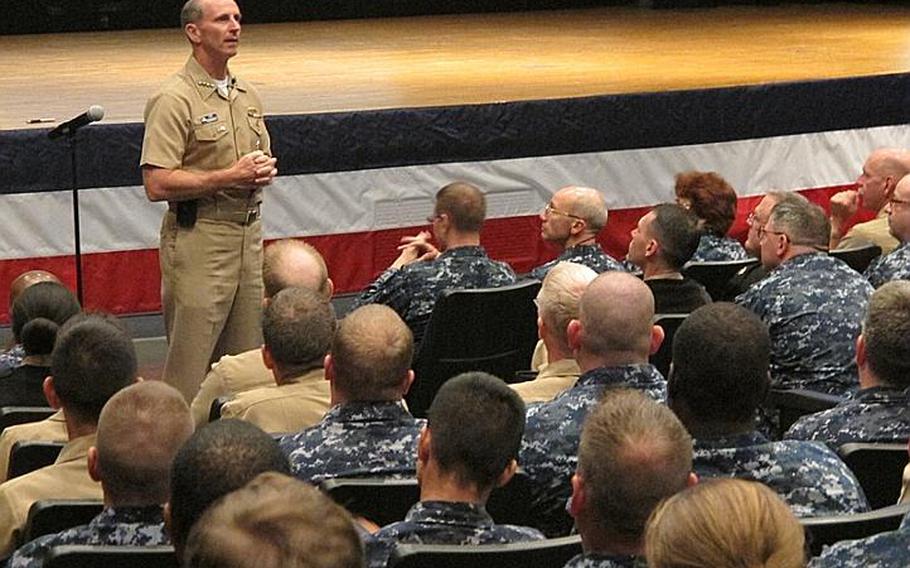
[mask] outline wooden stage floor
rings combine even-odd
[[[284,114],[478,103],[739,85],[906,72],[910,67],[910,7],[829,5],[774,7],[736,7],[678,11],[611,8],[566,11],[252,25],[244,26],[240,52],[231,67],[259,87],[269,114]],[[69,118],[95,103],[106,107],[105,122],[140,122],[145,101],[163,79],[181,66],[189,51],[179,29],[0,37],[0,130],[27,128],[26,120],[40,117]]]

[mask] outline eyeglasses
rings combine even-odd
[[[562,211],[553,207],[551,203],[548,203],[544,209],[544,215],[548,216],[552,214],[556,214],[582,221],[584,220],[582,217],[571,214],[567,212]]]
[[[445,215],[443,214],[435,214],[427,217],[426,220],[428,224],[432,224],[436,221],[440,219]]]
[[[889,198],[888,203],[893,206],[894,205],[902,205],[910,204],[910,200],[905,200],[897,199],[893,197]]]
[[[779,235],[783,235],[789,237],[786,233],[787,232],[768,230],[763,226],[758,229],[759,238],[763,238],[765,234]]]

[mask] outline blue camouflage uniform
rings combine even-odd
[[[424,501],[416,504],[408,511],[404,521],[394,523],[386,526],[374,534],[374,541],[368,545],[367,555],[369,568],[380,568],[386,566],[391,551],[396,543],[421,544],[475,545],[498,544],[540,540],[544,539],[543,534],[533,528],[511,525],[496,525],[482,505],[461,502]]]
[[[26,544],[15,552],[8,564],[8,568],[37,568],[42,566],[50,549],[55,546],[66,545],[98,545],[143,546],[168,545],[170,541],[164,529],[161,505],[152,506],[130,506],[106,508],[88,524],[68,529],[59,533],[42,536]]]
[[[436,302],[443,291],[449,289],[469,289],[498,287],[513,284],[517,279],[513,270],[505,263],[491,260],[481,246],[464,246],[445,250],[435,260],[416,262],[406,265],[400,269],[388,268],[364,290],[354,303],[355,308],[365,304],[378,303],[386,305],[395,310],[414,332],[416,343],[422,339],[425,328]]]
[[[824,253],[809,253],[794,257],[780,264],[767,276],[736,298],[736,302],[757,314],[768,325],[772,344],[770,372],[773,388],[796,388],[842,396],[854,391],[858,385],[855,357],[855,344],[872,290],[869,282],[843,262]]]
[[[376,477],[411,478],[415,476],[417,443],[424,420],[416,419],[405,410],[400,402],[354,402],[337,405],[330,409],[319,423],[298,433],[279,438],[279,446],[289,459],[294,475],[304,481],[315,484],[329,478],[344,477]]]
[[[568,561],[563,568],[636,568],[640,567],[645,568],[647,564],[644,558],[628,555],[612,555],[596,553],[591,552],[577,555]]]
[[[894,280],[910,280],[910,241],[902,244],[890,253],[879,257],[873,260],[867,268],[864,274],[875,289],[888,282]]]
[[[24,347],[20,344],[16,344],[8,350],[0,353],[0,374],[20,366],[25,356]]]
[[[809,563],[809,568],[904,568],[910,565],[910,513],[903,520],[900,527],[896,530],[877,534],[863,539],[842,541],[824,549],[821,555]]]
[[[641,390],[657,401],[664,402],[667,396],[666,381],[656,368],[649,364],[639,364],[614,367],[601,367],[583,373],[573,387],[564,391],[551,401],[528,406],[525,431],[520,454],[519,463],[532,480],[532,514],[539,524],[535,525],[551,537],[566,535],[572,522],[566,520],[565,505],[571,493],[570,480],[577,466],[577,453],[583,422],[589,410],[595,407],[605,389],[612,387],[627,387]]]
[[[773,489],[789,506],[797,517],[808,517],[865,512],[869,510],[866,498],[853,474],[834,452],[821,443],[791,440],[771,442],[758,431],[735,435],[699,438],[694,441],[693,468],[700,478],[727,477],[759,481]]]
[[[550,270],[559,262],[571,262],[586,266],[599,274],[608,271],[626,271],[622,264],[604,252],[600,245],[596,244],[578,245],[567,248],[556,258],[533,269],[529,275],[533,278],[542,280]]]
[[[689,260],[695,262],[744,260],[748,258],[748,254],[739,241],[729,237],[723,237],[708,233],[701,236],[697,250]]]
[[[910,438],[910,389],[906,390],[883,386],[878,386],[860,390],[849,399],[830,409],[800,418],[785,434],[785,438],[790,439],[818,441],[823,442],[836,451],[839,446],[849,443],[906,443]]]

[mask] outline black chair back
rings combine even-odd
[[[56,412],[53,408],[47,407],[32,407],[11,406],[0,408],[0,433],[7,427],[15,425],[43,420],[47,418]]]
[[[103,503],[99,500],[43,500],[33,503],[29,510],[25,526],[21,534],[21,545],[44,535],[57,533],[70,528],[87,524],[103,510]]]
[[[7,476],[8,480],[26,474],[54,463],[65,444],[61,442],[35,441],[18,441],[13,445],[10,455]]]
[[[578,535],[560,538],[508,544],[474,545],[432,545],[396,544],[391,553],[389,564],[389,568],[470,568],[485,567],[508,568],[550,568],[562,566],[581,551],[581,540]]]
[[[496,288],[445,291],[436,303],[414,361],[415,380],[406,398],[411,413],[419,417],[424,417],[437,391],[446,380],[460,373],[470,371],[485,371],[505,380],[514,376],[515,372],[527,368],[537,341],[537,311],[533,301],[540,287],[540,281],[528,280],[513,285]]]
[[[420,490],[416,478],[401,479],[379,478],[336,478],[326,480],[320,483],[320,489],[353,514],[370,520],[381,526],[403,520],[410,508],[420,500]],[[488,512],[497,524],[512,524],[530,526],[532,520],[530,513],[531,480],[525,472],[519,470],[508,484],[493,491],[486,506]]]
[[[857,478],[866,495],[870,505],[874,509],[886,507],[896,503],[900,495],[903,470],[908,462],[907,443],[849,443],[838,447],[838,453]]]
[[[178,567],[173,546],[103,546],[81,545],[54,546],[49,552],[43,564],[44,568],[174,568]]]
[[[910,510],[910,504],[895,505],[865,513],[856,514],[806,518],[799,520],[806,532],[807,544],[813,557],[819,555],[823,547],[840,541],[863,538],[884,532],[895,530],[899,527],[903,518]]]
[[[320,483],[319,488],[331,497],[333,501],[344,507],[352,514],[366,518],[381,526],[403,520],[407,512],[420,499],[420,490],[416,479],[358,478],[336,478],[326,480]]]
[[[844,400],[843,398],[833,395],[802,389],[770,389],[763,407],[777,413],[779,420],[776,434],[778,438],[794,423],[802,416],[826,410],[835,406]]]
[[[654,323],[664,329],[665,337],[658,351],[650,356],[650,361],[661,373],[666,378],[668,375],[672,358],[672,348],[673,336],[688,314],[656,314]]]
[[[882,250],[880,246],[870,243],[869,244],[843,249],[837,249],[829,251],[829,255],[842,260],[859,273],[863,273],[872,261],[876,258],[881,255]]]
[[[755,258],[743,259],[745,260],[688,262],[682,270],[683,274],[695,280],[704,286],[713,301],[728,301],[732,300],[728,287],[731,278],[744,268],[758,264],[759,260]]]

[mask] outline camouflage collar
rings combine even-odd
[[[92,527],[105,527],[120,524],[147,524],[152,525],[163,524],[163,514],[161,505],[148,505],[144,506],[133,506],[107,507],[88,524]]]
[[[472,246],[464,246],[448,249],[441,253],[437,259],[441,259],[449,257],[455,258],[474,257],[485,257],[487,256],[483,247],[478,245],[474,245]]]
[[[561,253],[560,257],[565,256],[573,256],[577,254],[583,254],[586,252],[596,253],[602,251],[601,246],[595,242],[594,243],[584,244],[578,244],[571,247],[567,248]]]
[[[405,420],[413,420],[413,418],[403,406],[400,401],[396,402],[353,402],[336,405],[329,410],[323,418],[323,422],[339,422],[343,423],[358,422],[391,422]]]
[[[859,390],[851,397],[850,402],[877,403],[892,403],[906,405],[910,396],[910,389],[904,389],[887,386],[882,385]]]
[[[765,444],[769,442],[768,438],[758,431],[755,430],[747,433],[724,436],[717,436],[697,438],[694,441],[694,446],[696,450],[731,448],[754,446]]]
[[[479,527],[493,527],[493,520],[482,505],[473,503],[461,502],[424,501],[416,504],[408,511],[404,522],[427,524],[438,524],[463,526],[472,528]]]
[[[600,367],[587,371],[580,376],[573,389],[590,386],[618,386],[624,383],[633,388],[641,388],[656,385],[662,383],[664,379],[653,365],[647,364],[634,364],[611,367]]]

